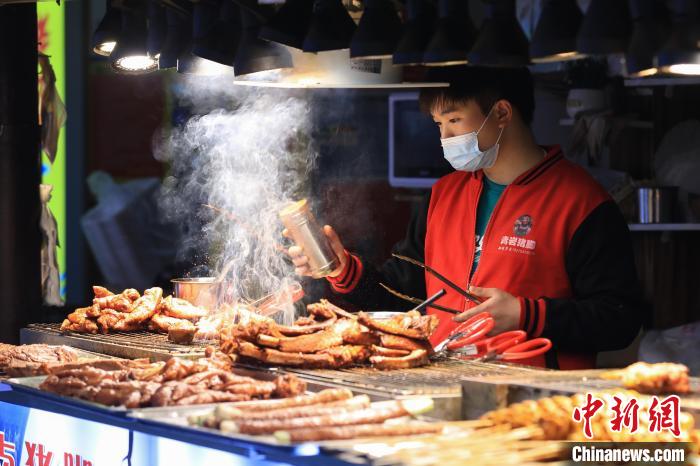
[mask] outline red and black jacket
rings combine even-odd
[[[481,258],[474,275],[469,279],[475,248],[475,220],[483,173],[454,172],[439,180],[412,219],[406,237],[395,246],[395,252],[421,260],[465,288],[469,285],[502,289],[519,298],[521,305],[520,327],[532,337],[544,336],[552,340],[554,347],[545,357],[527,362],[536,366],[570,369],[595,367],[596,352],[625,348],[634,339],[640,328],[646,311],[637,278],[628,227],[616,204],[585,170],[565,159],[558,146],[550,149],[543,161],[519,177],[505,189],[493,211],[484,235]],[[418,297],[430,296],[443,287],[448,292],[438,303],[454,309],[468,309],[474,305],[416,266],[391,258],[378,270],[363,265],[359,257],[350,254],[351,260],[343,275],[331,280],[332,288],[350,301],[365,308],[382,309],[406,309],[407,303],[394,297],[379,286],[380,282],[406,294]],[[435,344],[443,340],[456,325],[451,314],[431,309],[427,312],[440,316],[440,325],[430,340]]]

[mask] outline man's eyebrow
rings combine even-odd
[[[450,106],[443,109],[440,114],[443,115],[447,115],[445,114],[451,113],[456,111],[456,107],[452,106]]]

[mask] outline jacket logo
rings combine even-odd
[[[515,222],[513,231],[516,236],[525,236],[531,231],[533,223],[531,215],[521,215]]]

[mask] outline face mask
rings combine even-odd
[[[477,131],[453,137],[441,139],[445,159],[452,165],[455,170],[464,171],[476,171],[480,169],[489,168],[495,164],[497,158],[500,138],[504,128],[502,128],[495,145],[484,151],[480,151],[478,143],[478,135],[488,119],[494,107],[492,107],[481,126]]]

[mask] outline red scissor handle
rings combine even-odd
[[[527,332],[520,330],[509,331],[504,332],[486,340],[487,351],[496,354],[501,354],[510,348],[527,340]]]
[[[502,352],[499,358],[503,360],[516,360],[527,359],[544,354],[552,348],[552,342],[546,338],[537,338],[530,340],[515,345]]]
[[[457,335],[461,334],[465,335],[447,343],[447,349],[453,351],[464,346],[474,343],[480,340],[494,328],[495,324],[494,319],[487,313],[481,313],[471,318],[456,328],[452,333],[450,338]]]
[[[465,333],[469,332],[472,327],[482,321],[493,319],[491,315],[487,312],[482,312],[473,316],[464,322],[460,324],[451,332],[449,336],[451,337],[460,333]]]

